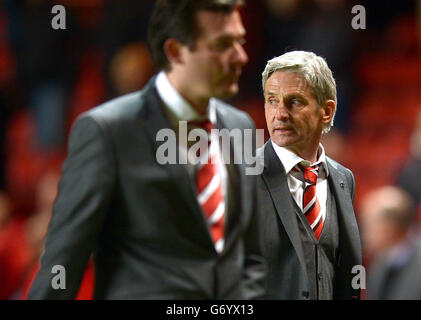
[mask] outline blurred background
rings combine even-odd
[[[268,59],[291,50],[309,50],[326,58],[337,82],[338,108],[333,130],[323,138],[327,154],[353,171],[356,179],[355,209],[361,232],[368,289],[362,292],[365,299],[421,299],[421,253],[418,226],[421,216],[421,2],[414,0],[389,1],[347,0],[248,0],[242,17],[247,30],[246,50],[250,58],[242,76],[239,94],[229,102],[250,114],[259,128],[266,130],[261,83],[261,74]],[[25,299],[31,280],[38,267],[38,261],[56,193],[62,163],[66,156],[67,138],[73,122],[79,114],[111,98],[141,89],[155,71],[145,41],[148,20],[155,1],[147,0],[1,0],[0,5],[0,299]],[[51,26],[52,8],[56,3],[66,7],[66,30],[54,30]],[[77,299],[91,299],[94,273],[90,262]],[[355,15],[350,11],[354,5],[363,5],[366,11],[366,29],[353,30],[351,23]]]

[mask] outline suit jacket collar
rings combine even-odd
[[[167,187],[172,189],[174,193],[179,193],[180,197],[186,201],[186,211],[191,211],[193,214],[191,218],[196,219],[197,229],[192,231],[200,242],[207,245],[207,250],[215,250],[209,232],[206,232],[207,226],[200,207],[194,195],[193,187],[187,170],[184,165],[176,164],[166,164],[161,167],[166,170],[172,184],[168,183]],[[139,126],[144,128],[145,135],[149,138],[153,149],[153,154],[156,154],[157,150],[164,142],[156,139],[158,132],[162,129],[173,129],[171,124],[165,113],[163,101],[159,97],[155,84],[156,75],[150,80],[141,93],[141,99],[145,99],[140,110],[139,117],[141,122]],[[178,148],[176,148],[177,158],[179,160]]]
[[[340,279],[337,285],[337,289],[334,295],[334,299],[347,299],[354,298],[358,299],[360,295],[360,290],[351,288],[351,284],[353,276],[353,267],[362,264],[361,258],[362,254],[361,249],[361,244],[358,226],[353,207],[353,186],[349,184],[354,182],[347,179],[345,175],[344,169],[340,169],[337,163],[331,159],[327,157],[327,161],[330,173],[328,179],[332,191],[337,203],[338,223],[340,232],[339,243],[340,249],[337,264],[338,268],[337,271],[338,275],[337,279]]]
[[[264,170],[262,174],[262,178],[267,186],[278,215],[285,229],[296,252],[305,273],[307,273],[301,239],[300,239],[297,219],[294,207],[288,186],[285,170],[271,143],[271,139],[269,139],[264,146]]]
[[[323,168],[325,172],[325,176],[328,176],[328,170],[324,148],[320,142],[319,147],[319,155],[318,159],[315,163],[311,163],[311,162],[303,159],[291,151],[286,148],[278,146],[271,140],[272,147],[273,147],[275,152],[283,165],[283,166],[287,175],[293,167],[299,163],[301,163],[305,166],[309,166],[318,165]]]
[[[341,213],[345,213],[349,214],[354,212],[353,209],[353,202],[351,197],[352,191],[351,186],[349,186],[346,178],[343,172],[340,171],[337,165],[333,160],[328,157],[326,157],[328,169],[330,174],[328,177],[329,184],[332,188],[336,201],[337,201],[338,209]]]
[[[356,220],[353,205],[353,186],[349,185],[350,181],[346,177],[344,171],[339,169],[338,164],[327,156],[327,161],[330,173],[328,179],[330,185],[337,204],[338,220],[340,231],[341,244],[347,246],[350,251],[346,251],[351,257],[354,253],[356,258],[361,256],[360,238]],[[356,261],[360,259],[352,259]]]
[[[157,141],[156,136],[159,130],[164,129],[172,128],[171,124],[164,110],[164,103],[160,98],[155,85],[156,77],[154,75],[142,91],[141,98],[146,100],[139,114],[141,120],[141,124],[145,129],[145,133],[149,138],[155,153],[159,147],[165,141]],[[207,243],[211,250],[215,250],[208,228],[201,209],[196,198],[194,190],[188,173],[184,165],[176,164],[168,164],[162,166],[168,173],[174,185],[174,192],[179,192],[181,197],[185,199],[188,206],[187,209],[193,212],[193,216],[197,221],[198,228],[196,229],[197,236],[201,238],[203,243]],[[231,215],[227,214],[226,231],[226,236],[224,250],[229,247],[231,231],[235,226],[235,222],[240,210],[235,210]],[[216,128],[220,129],[227,128],[223,115],[217,103],[215,104],[217,121]],[[236,183],[234,179],[238,177],[238,173],[242,171],[241,165],[233,165],[236,172],[232,170],[228,170],[230,182]],[[241,185],[241,198],[244,202],[245,191],[245,187]],[[235,159],[232,156],[235,151],[233,147],[233,141],[231,137],[231,159]],[[177,152],[177,159],[179,159],[178,154],[178,148],[176,148]]]
[[[227,248],[234,239],[232,231],[236,228],[235,227],[241,224],[240,217],[240,213],[244,211],[244,202],[248,194],[248,186],[240,182],[240,177],[245,175],[243,166],[234,163],[233,159],[239,158],[239,152],[241,152],[241,148],[234,148],[234,137],[230,135],[230,159],[225,159],[229,182],[229,185],[237,187],[234,188],[230,187],[232,192],[231,197],[231,201],[234,199],[242,199],[239,203],[235,202],[234,205],[235,209],[231,211],[227,210],[226,215],[226,228],[225,230],[226,234],[225,245]],[[212,102],[214,114],[216,118],[216,123],[215,128],[220,130],[225,129],[232,129],[228,124],[224,116],[224,112],[214,98]],[[226,156],[223,153],[222,156]]]

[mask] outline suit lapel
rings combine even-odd
[[[361,257],[361,245],[357,222],[354,213],[352,197],[352,187],[348,182],[345,175],[331,159],[327,157],[327,161],[329,173],[328,180],[337,204],[337,211],[339,230],[339,254],[337,275],[338,283],[336,293],[334,293],[335,298],[340,299],[355,297],[359,297],[360,293],[358,289],[353,290],[350,285],[353,276],[352,271],[353,266],[362,264]]]
[[[292,197],[291,197],[286,175],[285,170],[272,145],[271,139],[269,139],[265,145],[264,150],[264,159],[265,167],[262,176],[265,182],[279,217],[287,233],[305,272],[306,272],[306,265],[301,240],[299,234],[298,224]]]
[[[232,204],[234,200],[234,207],[227,206],[227,208],[233,210],[226,210],[226,247],[228,247],[231,239],[233,239],[233,231],[240,222],[238,220],[239,214],[244,206],[243,202],[247,193],[244,184],[239,181],[242,174],[244,174],[244,168],[238,164],[234,164],[235,154],[239,152],[238,148],[234,148],[234,138],[230,136],[230,155],[229,162],[226,158],[227,154],[222,154],[225,158],[226,165],[229,182],[228,193],[231,191],[230,195]],[[220,108],[216,104],[216,119],[217,117],[216,128],[219,130],[225,129],[230,130],[221,112]],[[234,199],[241,199],[242,203],[237,203]],[[237,186],[242,190],[238,190]],[[238,153],[236,157],[239,157]]]
[[[184,198],[189,210],[193,213],[193,217],[197,219],[199,229],[198,236],[208,243],[209,247],[215,250],[213,244],[208,228],[201,209],[195,196],[195,190],[194,190],[187,170],[185,166],[180,164],[166,164],[162,166],[167,172],[174,186],[174,192],[179,192],[181,197]],[[157,141],[156,136],[159,130],[172,128],[171,124],[164,112],[164,106],[156,90],[154,76],[150,81],[145,89],[144,98],[147,100],[140,115],[143,119],[142,123],[153,147],[153,151],[155,155],[159,146],[165,142],[161,141]],[[177,163],[179,158],[178,155],[178,143],[177,146]]]
[[[353,208],[352,203],[350,186],[347,185],[345,176],[338,170],[336,165],[328,158],[326,158],[328,166],[329,174],[328,181],[333,190],[339,211],[343,214],[349,212],[353,212]]]
[[[353,206],[353,202],[351,197],[352,191],[352,186],[349,185],[345,176],[338,168],[336,164],[327,157],[327,161],[329,173],[328,180],[334,194],[336,200],[338,213],[338,219],[340,230],[340,235],[343,243],[348,241],[350,246],[352,246],[352,252],[358,256],[359,249],[358,247],[359,239],[358,226],[355,217]]]

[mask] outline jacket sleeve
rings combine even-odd
[[[72,130],[69,141],[68,156],[63,166],[59,188],[47,234],[40,269],[30,289],[28,299],[74,299],[76,295],[90,255],[95,246],[106,215],[112,194],[115,175],[115,164],[109,138],[108,140],[105,135],[105,127],[92,117],[88,115],[83,115],[76,122]]]

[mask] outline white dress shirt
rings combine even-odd
[[[166,106],[175,116],[178,121],[199,121],[209,119],[213,126],[215,127],[216,123],[216,114],[215,101],[211,98],[207,107],[205,115],[201,115],[177,92],[168,79],[164,71],[160,71],[156,79],[156,87],[160,97]],[[219,143],[219,136],[211,133],[210,140],[211,138],[211,148],[217,147],[219,159],[219,171],[221,175],[222,191],[224,195],[225,203],[226,205],[227,195],[227,171],[226,167],[223,163]],[[186,146],[178,144],[179,150],[180,153],[184,153],[184,157],[188,160],[187,154],[188,150]],[[195,170],[188,170],[189,174],[192,175]],[[192,166],[194,165],[188,162],[188,166]],[[191,176],[193,182],[195,178]]]
[[[303,174],[302,172],[296,172],[292,170],[299,162],[306,167],[315,165],[319,165],[319,172],[316,187],[316,195],[320,205],[323,220],[326,221],[327,208],[327,198],[328,186],[327,181],[328,173],[328,169],[326,161],[325,152],[322,144],[320,144],[318,153],[320,154],[318,160],[314,163],[303,159],[287,149],[279,146],[275,142],[271,141],[277,155],[284,166],[287,177],[288,186],[292,196],[300,209],[303,210],[302,201],[303,203],[303,196],[305,185]]]

